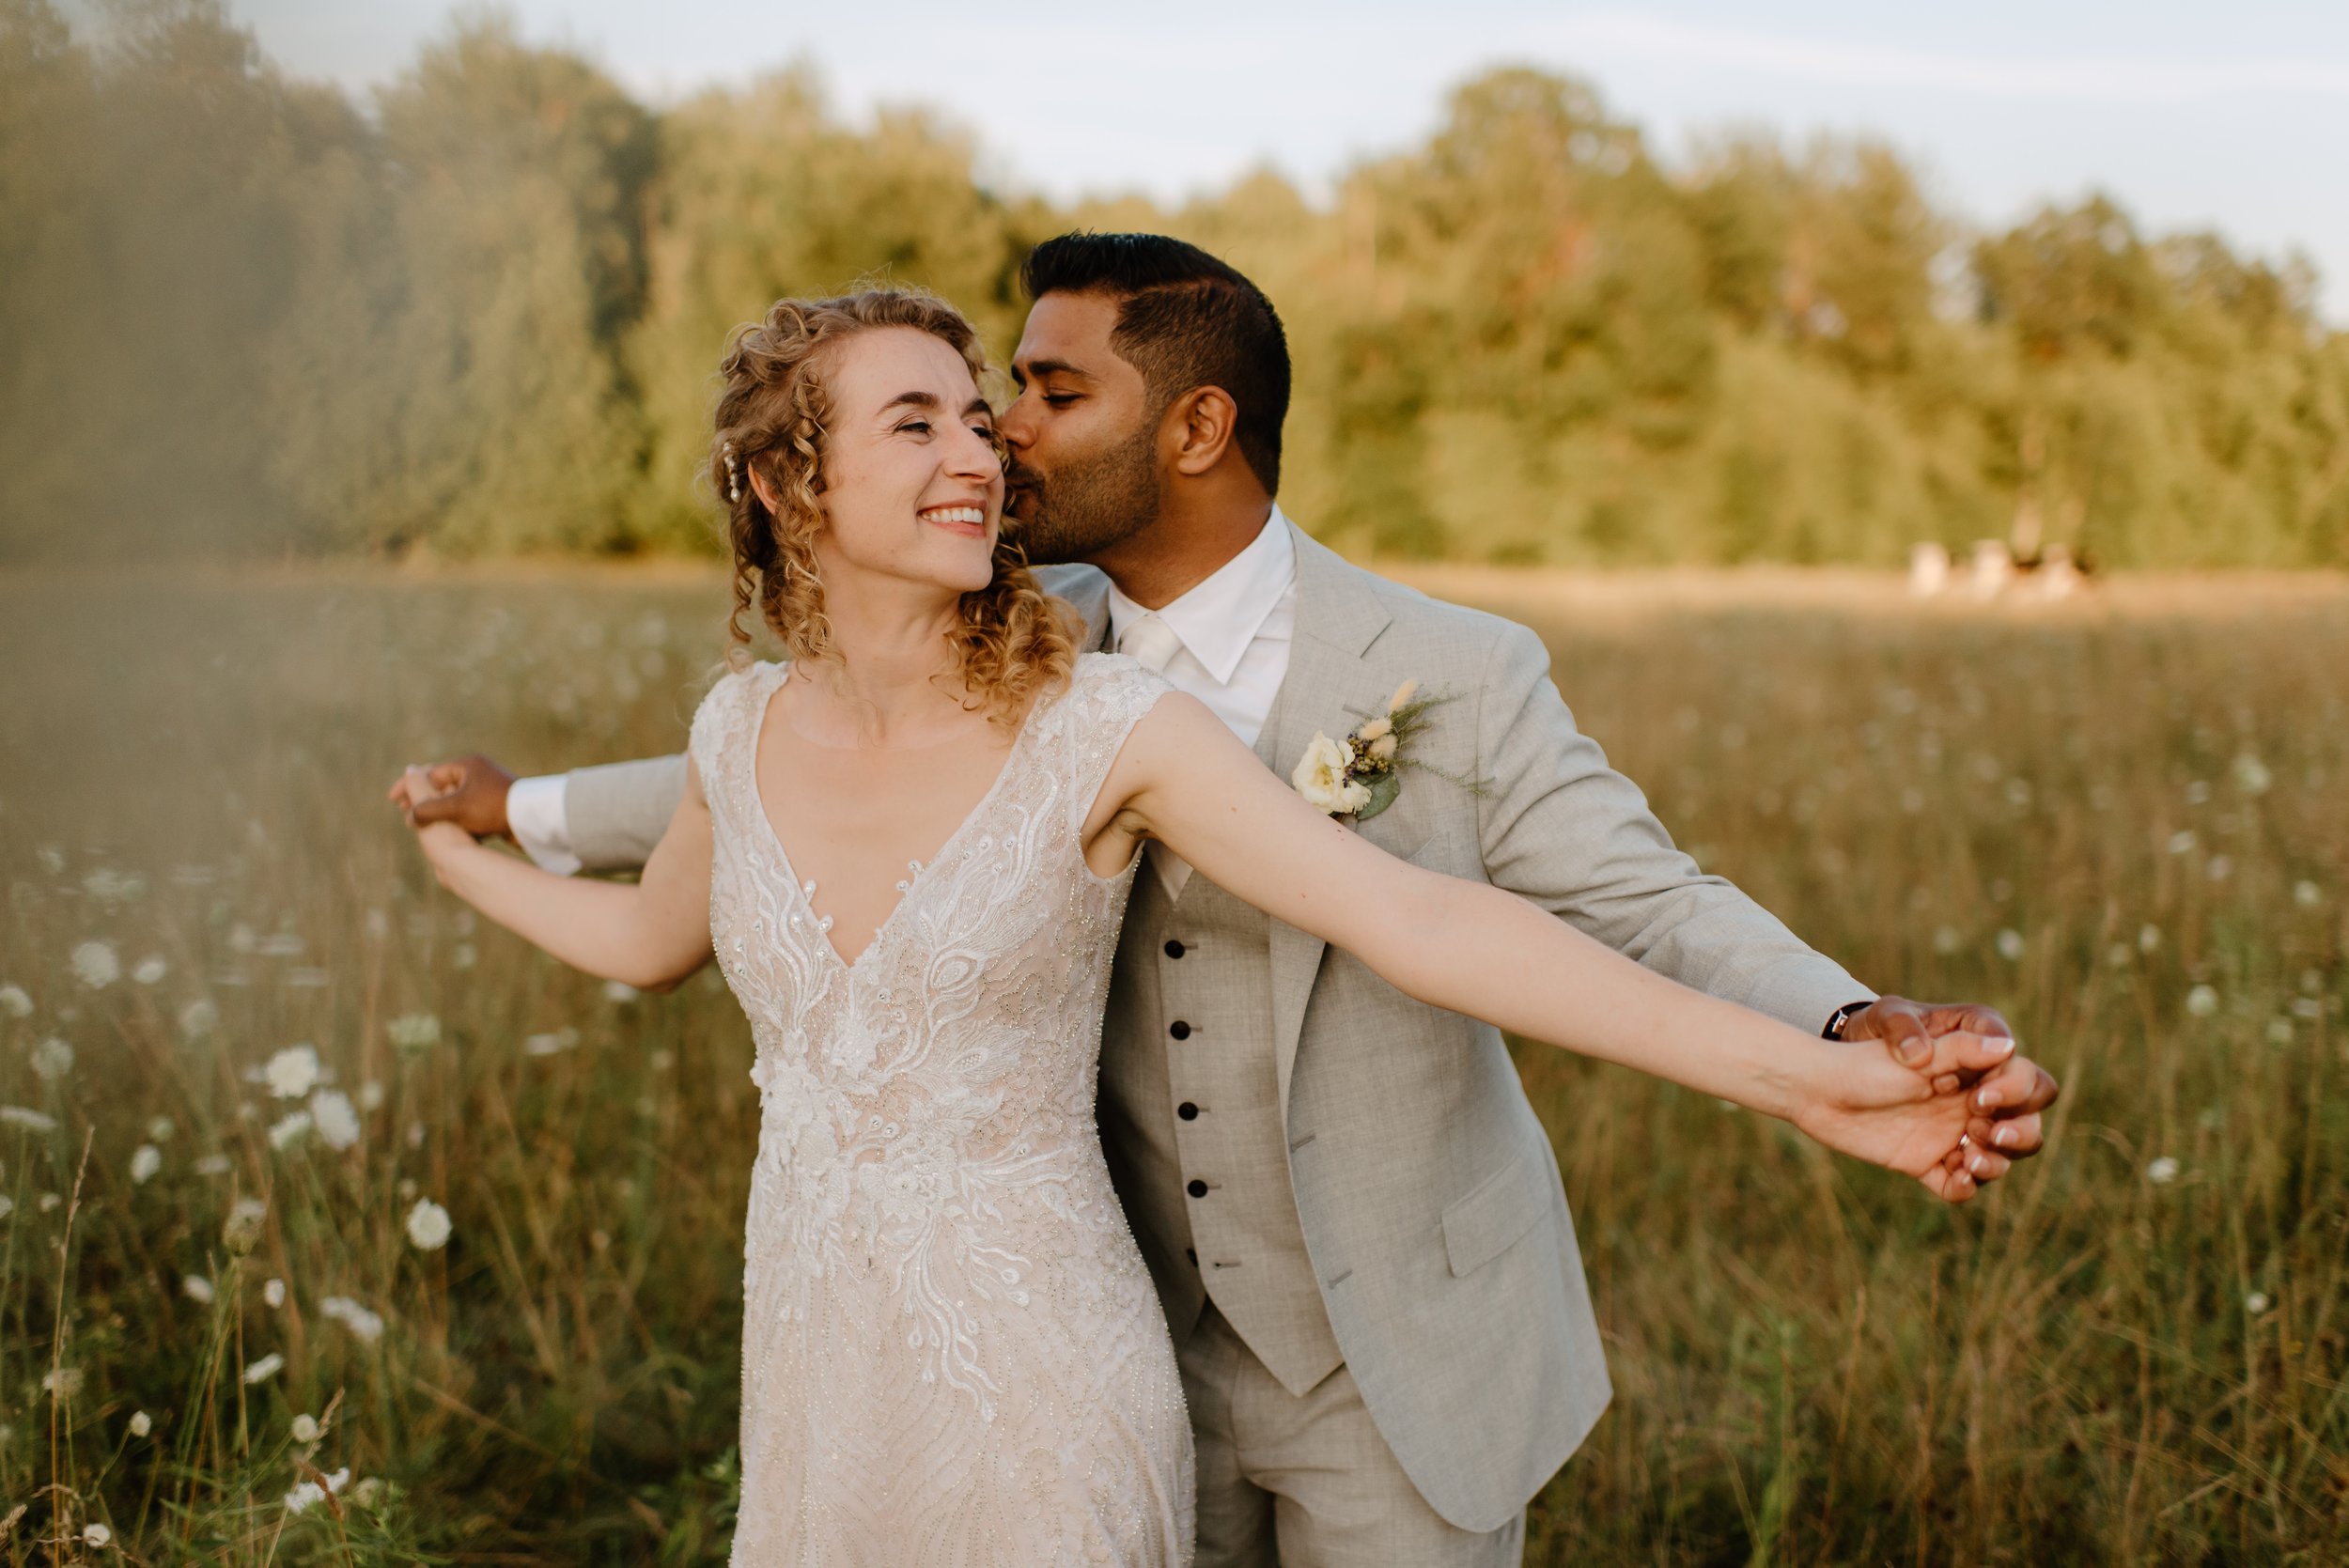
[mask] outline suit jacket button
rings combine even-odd
[[[1184,943],[1178,939],[1171,939],[1164,943],[1164,952],[1168,957],[1177,959],[1183,956],[1186,951]]]
[[[1204,1180],[1192,1179],[1187,1184],[1187,1190],[1192,1198],[1201,1198],[1205,1196],[1208,1189]]]
[[[1191,1032],[1191,1028],[1186,1021],[1176,1020],[1171,1024],[1169,1032],[1177,1041],[1188,1039]]]
[[[1180,1104],[1177,1109],[1177,1113],[1180,1118],[1186,1121],[1195,1120],[1199,1113],[1199,1109],[1194,1103],[1186,1101]]]

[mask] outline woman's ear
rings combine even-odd
[[[753,491],[771,516],[780,516],[781,510],[778,495],[768,474],[754,459],[745,463]]]

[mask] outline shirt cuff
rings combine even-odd
[[[506,803],[507,825],[516,843],[536,864],[555,875],[569,876],[580,872],[583,863],[571,847],[566,802],[567,775],[550,775],[517,779],[509,787]]]

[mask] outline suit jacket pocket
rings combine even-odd
[[[1555,1196],[1549,1165],[1535,1149],[1525,1149],[1443,1212],[1441,1225],[1450,1269],[1455,1277],[1463,1277],[1488,1263],[1519,1240],[1548,1214]]]

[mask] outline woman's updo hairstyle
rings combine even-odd
[[[734,571],[728,660],[739,666],[750,640],[741,619],[754,606],[796,663],[842,663],[826,613],[813,542],[825,522],[818,499],[826,487],[825,444],[832,406],[825,380],[834,346],[863,332],[907,327],[930,334],[956,349],[977,380],[988,368],[976,332],[952,305],[922,290],[890,286],[827,299],[778,301],[760,322],[737,329],[723,362],[708,475],[725,505]],[[1065,686],[1075,660],[1076,641],[1066,607],[1038,588],[1018,544],[999,536],[990,583],[961,596],[961,622],[954,633],[962,680],[997,722],[1015,726],[1035,698]],[[762,475],[782,506],[771,512],[756,494],[752,475]]]

